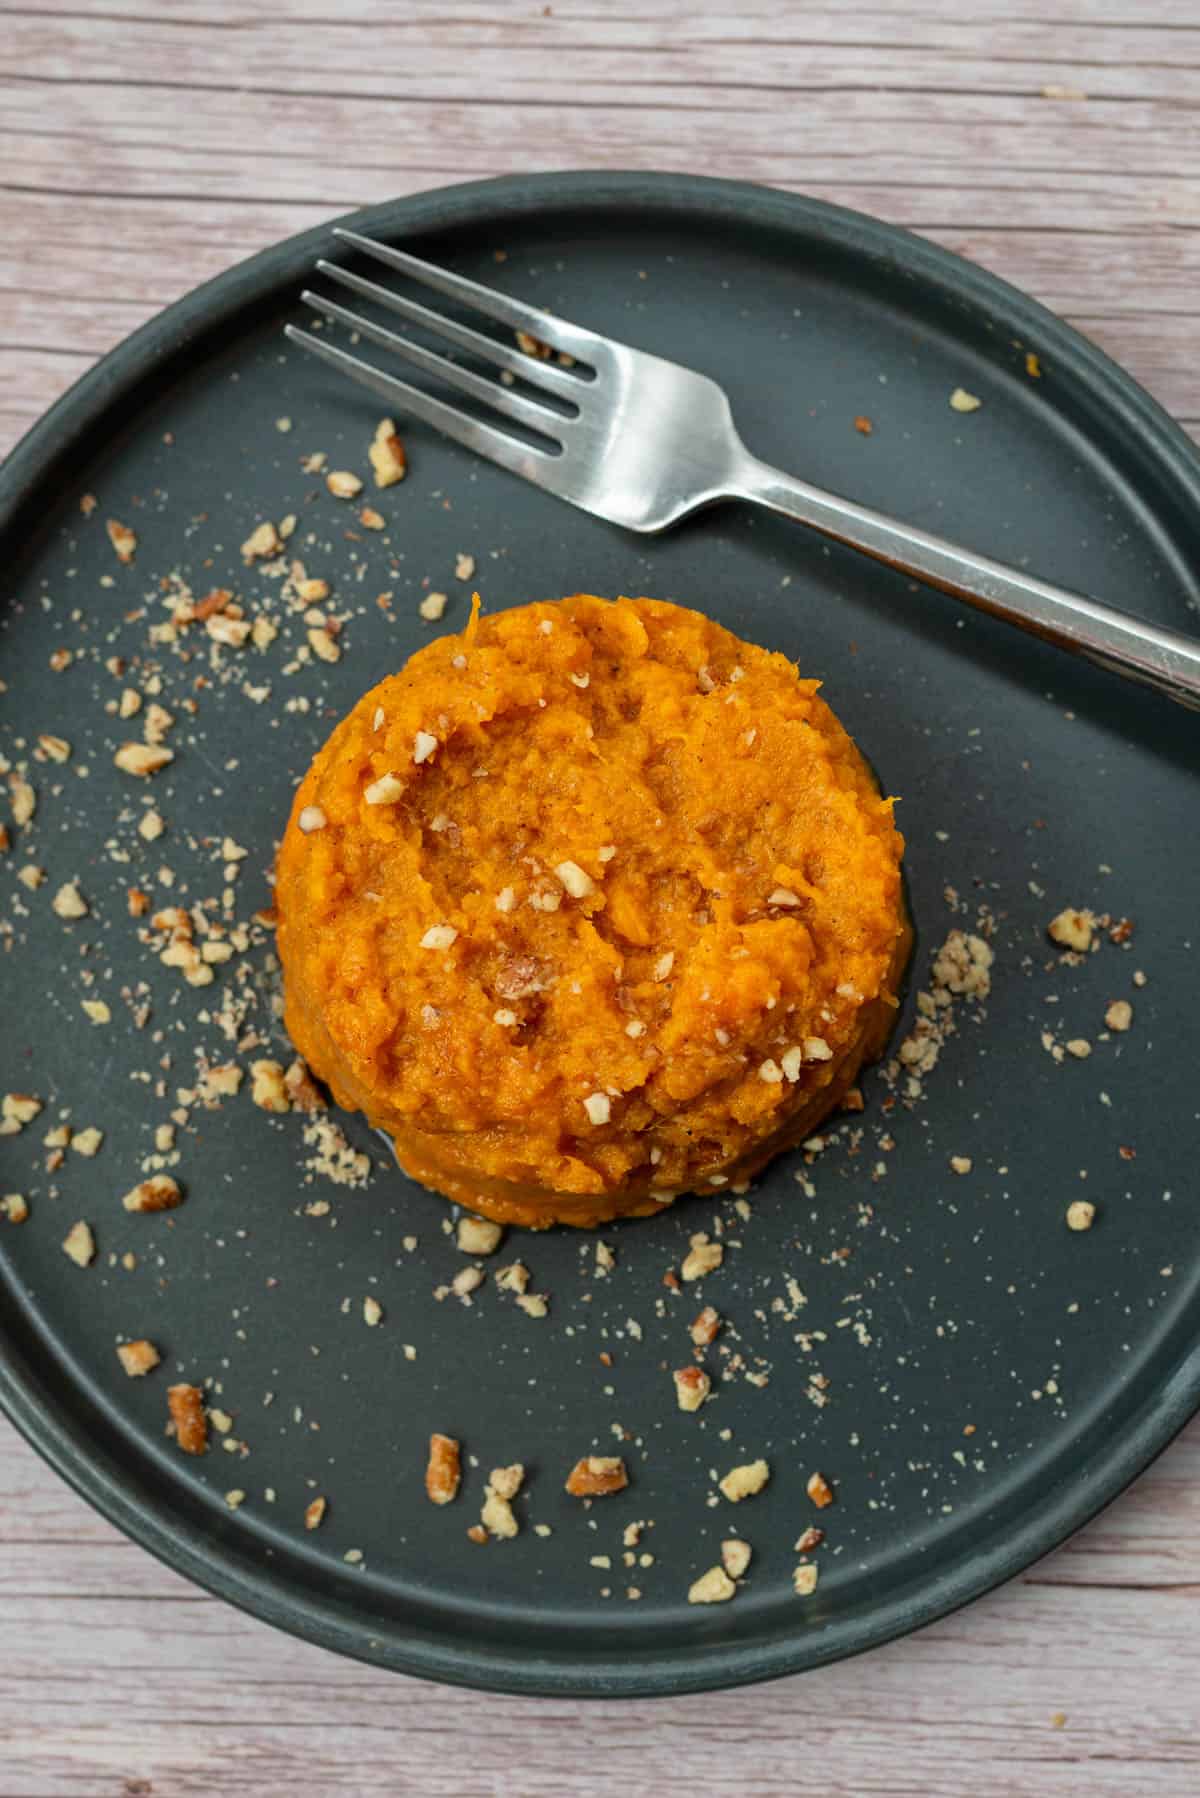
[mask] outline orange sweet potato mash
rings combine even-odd
[[[341,1102],[390,1133],[410,1175],[480,1214],[536,1227],[652,1213],[686,1189],[713,1190],[747,1175],[816,1127],[886,1040],[909,940],[901,889],[902,837],[861,756],[816,689],[784,656],[750,645],[698,613],[656,600],[579,596],[507,610],[426,646],[365,696],[334,731],[300,784],[278,860],[276,898],[288,1028],[300,1053]]]

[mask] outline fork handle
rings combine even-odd
[[[1150,623],[1032,576],[796,479],[746,454],[733,487],[733,495],[796,519],[843,543],[1049,641],[1161,692],[1181,704],[1200,711],[1200,640]]]

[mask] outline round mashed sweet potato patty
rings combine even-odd
[[[538,1227],[652,1213],[685,1189],[711,1190],[746,1176],[817,1126],[887,1039],[909,941],[901,887],[902,840],[861,754],[809,681],[782,655],[747,644],[701,614],[660,601],[580,595],[502,612],[425,646],[357,703],[319,752],[298,791],[278,860],[276,898],[288,1028],[299,1051],[343,1106],[358,1108],[392,1136],[401,1166],[416,1179],[489,1218]]]

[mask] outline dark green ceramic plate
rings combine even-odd
[[[607,1695],[673,1692],[761,1679],[835,1660],[911,1630],[986,1591],[1060,1542],[1126,1485],[1180,1428],[1200,1396],[1200,1217],[1195,1206],[1198,810],[1196,718],[779,520],[723,508],[656,542],[622,536],[413,427],[408,482],[374,498],[389,528],[363,532],[299,457],[363,471],[377,408],[284,345],[280,331],[330,234],[324,228],[271,249],[185,299],[113,352],[37,425],[0,474],[0,752],[30,772],[39,809],[1,861],[0,1088],[46,1099],[37,1121],[0,1141],[0,1190],[28,1196],[29,1222],[0,1225],[0,1398],[43,1455],[123,1529],[191,1578],[270,1621],[337,1650],[427,1677],[521,1691]],[[265,942],[195,990],[148,955],[125,908],[131,883],[166,901],[221,896],[223,835],[245,845],[234,910],[243,919],[270,898],[265,878],[294,783],[335,716],[430,634],[416,610],[425,583],[449,592],[448,627],[466,615],[455,555],[470,552],[489,608],[572,591],[651,593],[694,605],[815,672],[900,805],[917,928],[914,992],[948,930],[992,920],[993,988],[985,1006],[965,1000],[919,1102],[890,1109],[881,1077],[814,1165],[783,1159],[751,1194],[748,1221],[721,1199],[606,1232],[618,1265],[598,1276],[592,1240],[563,1232],[508,1241],[552,1300],[548,1318],[528,1319],[488,1283],[469,1307],[433,1295],[460,1265],[440,1201],[398,1176],[359,1119],[344,1128],[375,1165],[368,1191],[337,1188],[307,1167],[301,1117],[266,1118],[244,1092],[178,1130],[186,1204],[171,1216],[130,1216],[119,1204],[204,1047],[216,1061],[235,1054],[213,1020],[244,961],[255,1002],[242,1026],[271,1036]],[[981,270],[874,220],[742,184],[633,174],[516,177],[423,195],[357,215],[352,223],[720,379],[751,448],[793,471],[1175,627],[1197,628],[1200,468],[1193,446],[1136,385],[1068,327]],[[200,592],[223,583],[284,623],[270,651],[228,651],[236,679],[147,646],[165,578],[178,571]],[[298,516],[292,544],[347,616],[341,661],[284,671],[305,629],[238,549],[257,521]],[[139,730],[105,712],[122,687],[105,658],[160,657],[177,760],[145,788],[112,769],[114,745]],[[240,1449],[188,1462],[163,1435],[169,1378],[212,1379]],[[676,1412],[670,1378],[701,1296],[729,1318],[715,1399],[695,1418]],[[467,1541],[488,1467],[518,1459],[530,1468],[518,1540],[478,1550]],[[1044,927],[1067,904],[1134,920],[1133,940],[1067,965]],[[431,1428],[459,1434],[476,1460],[457,1505],[436,1511],[422,1495],[423,1443]],[[749,1579],[731,1604],[691,1608],[685,1594],[735,1523],[756,1550]],[[794,1540],[816,1516],[803,1491],[814,1468],[836,1483],[815,1594],[793,1595]],[[631,1489],[584,1512],[561,1488],[577,1455],[621,1449]],[[661,1276],[716,1217],[730,1246],[702,1293],[673,1298]],[[107,1131],[101,1154],[47,1173],[42,1137],[62,1113]],[[761,1453],[774,1468],[767,1491],[737,1508],[710,1500],[714,1475]],[[166,1364],[142,1382],[125,1379],[113,1350],[119,1334],[153,1338]],[[98,1260],[81,1271],[59,1249],[76,1217],[94,1227]],[[114,516],[137,530],[136,562],[120,566],[102,528]],[[92,911],[71,925],[49,903],[76,876]],[[1080,1196],[1099,1207],[1091,1232],[1071,1234],[1063,1213]],[[649,1565],[624,1565],[624,1527],[640,1518]],[[142,1030],[120,992],[142,980],[154,1013]],[[63,766],[32,755],[44,731],[72,743]],[[152,799],[168,826],[151,844],[133,826]],[[1132,1029],[1106,1033],[1105,1009],[1132,999]],[[330,1500],[319,1532],[300,1527],[315,1492]],[[80,1001],[109,1000],[113,1021],[93,1027]],[[947,405],[958,385],[984,402],[968,416]],[[15,879],[28,861],[48,871],[37,892]],[[385,1307],[377,1329],[361,1319],[366,1294]]]

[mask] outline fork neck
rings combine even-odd
[[[1150,623],[1006,565],[782,473],[744,452],[730,490],[734,495],[799,520],[889,566],[902,571],[1049,641],[1161,692],[1191,709],[1200,709],[1200,639]]]

